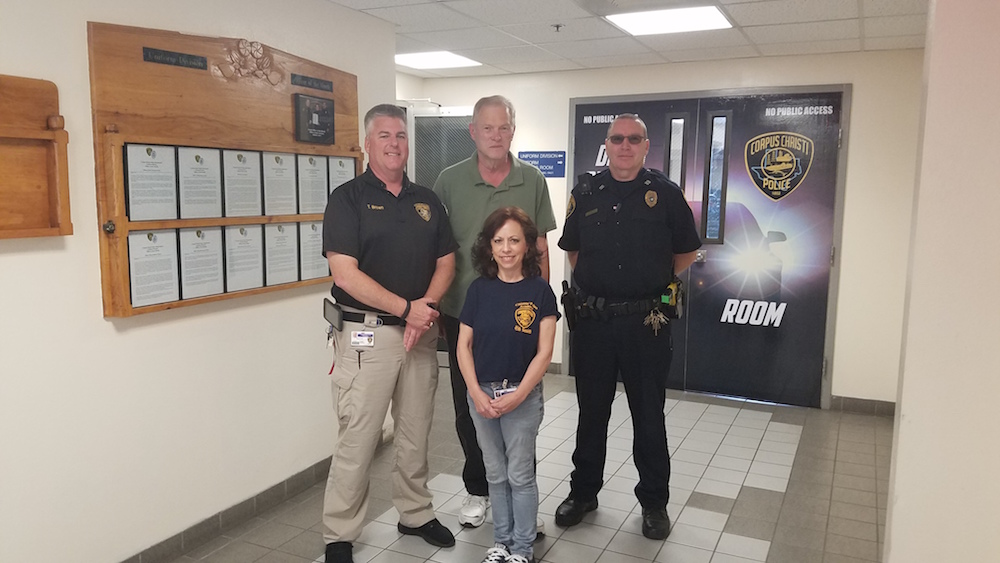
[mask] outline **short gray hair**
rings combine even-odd
[[[392,104],[378,104],[370,109],[366,114],[364,118],[364,126],[366,137],[370,132],[371,123],[378,117],[391,117],[399,119],[406,125],[407,121],[405,111],[401,108]]]
[[[504,106],[508,110],[511,126],[515,126],[515,110],[511,101],[502,95],[494,95],[492,96],[484,97],[477,101],[474,107],[473,116],[473,122],[475,122],[478,115],[483,108],[489,106]]]
[[[648,130],[646,125],[642,119],[636,114],[632,113],[624,113],[618,115],[612,122],[609,126],[606,136],[610,136],[612,127],[613,127],[614,123],[620,120],[632,120],[640,124],[642,128],[644,137],[648,137]]]

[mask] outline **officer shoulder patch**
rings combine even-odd
[[[649,208],[653,208],[657,204],[658,198],[657,192],[654,190],[648,190],[645,194],[644,200],[646,204]]]
[[[570,194],[570,198],[567,205],[566,218],[569,218],[576,209],[576,204],[574,196]]]
[[[431,218],[431,210],[429,205],[425,203],[415,203],[414,207],[417,213],[424,221],[429,222]]]

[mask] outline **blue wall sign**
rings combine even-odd
[[[542,172],[544,177],[565,177],[566,151],[550,151],[546,152],[532,151],[524,151],[518,153],[518,158],[527,162],[537,167]]]

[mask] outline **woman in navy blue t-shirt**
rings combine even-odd
[[[534,561],[532,544],[535,538],[538,496],[534,465],[536,436],[543,416],[542,378],[551,361],[558,313],[555,296],[547,281],[541,278],[537,246],[538,229],[524,211],[516,207],[504,207],[495,211],[487,218],[472,250],[473,262],[480,275],[469,287],[461,316],[457,350],[458,362],[468,389],[468,400],[486,470],[494,523],[495,546],[487,551],[484,563],[530,563]]]

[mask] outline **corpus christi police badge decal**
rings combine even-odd
[[[745,146],[745,162],[749,176],[761,192],[776,201],[789,194],[803,182],[811,166],[814,152],[814,144],[812,140],[800,134],[788,132],[770,132],[753,137]]]
[[[531,302],[521,302],[516,304],[516,309],[514,315],[516,323],[514,330],[525,334],[531,334],[531,326],[536,317],[537,306]]]
[[[415,203],[414,207],[417,213],[425,222],[429,222],[431,218],[431,214],[430,205],[423,203]]]

